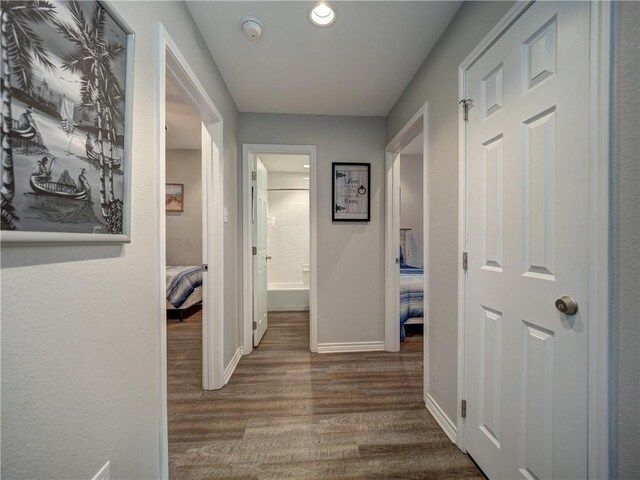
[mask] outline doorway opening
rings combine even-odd
[[[188,103],[185,97],[169,75],[167,75],[165,102],[166,108],[165,145],[165,216],[166,236],[165,254],[167,269],[167,317],[169,321],[177,320],[181,323],[195,314],[198,318],[207,317],[206,305],[202,297],[203,260],[206,256],[202,249],[208,239],[203,237],[203,219],[209,206],[203,203],[202,186],[203,182],[202,133],[202,123],[198,114]],[[200,332],[198,349],[201,355],[202,340]]]
[[[316,205],[315,188],[316,146],[268,145],[243,145],[243,274],[244,278],[243,299],[243,353],[248,354],[259,344],[268,328],[269,316],[280,318],[287,312],[309,312],[309,351],[317,351],[316,285],[315,259],[316,245],[315,239]]]
[[[162,441],[160,445],[161,477],[168,478],[169,458],[168,426],[169,410],[167,336],[167,318],[178,314],[178,320],[169,320],[174,325],[192,314],[182,326],[195,326],[192,333],[201,338],[195,340],[200,358],[191,367],[191,377],[203,390],[215,390],[223,387],[223,187],[222,138],[223,118],[177,47],[161,24],[159,24],[159,38],[157,90],[158,113],[157,118],[158,198],[159,246],[158,273],[160,336],[160,428]],[[195,313],[198,301],[202,306],[201,313]],[[185,263],[188,265],[168,265],[170,263]],[[198,318],[201,317],[201,327],[197,327]],[[185,231],[176,231],[176,224]],[[202,375],[196,374],[199,367]]]
[[[400,181],[399,190],[399,215],[400,219],[399,240],[399,299],[400,305],[399,320],[400,350],[413,349],[422,346],[424,338],[425,305],[424,274],[424,265],[426,240],[424,236],[424,222],[423,201],[424,193],[423,174],[424,166],[423,145],[424,136],[421,131],[408,145],[401,150],[398,157]]]
[[[455,443],[455,426],[429,396],[428,356],[429,346],[429,252],[428,248],[429,230],[429,192],[428,121],[428,103],[425,103],[403,127],[386,148],[386,170],[385,189],[386,193],[385,221],[385,351],[401,351],[401,339],[409,327],[413,332],[422,327],[423,367],[423,396],[426,407],[450,439]],[[404,165],[405,186],[401,189],[403,181],[402,171]]]

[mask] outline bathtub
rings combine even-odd
[[[304,311],[309,310],[309,288],[308,284],[300,283],[269,283],[267,287],[268,311]]]

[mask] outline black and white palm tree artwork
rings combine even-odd
[[[21,0],[1,0],[2,35],[2,185],[1,194],[3,230],[46,232],[123,234],[124,196],[124,169],[128,160],[124,151],[124,125],[127,34],[98,1]]]

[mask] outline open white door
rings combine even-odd
[[[588,350],[590,170],[589,166],[590,6],[588,2],[535,2],[466,72],[466,96],[472,100],[467,127],[467,239],[468,261],[466,308],[467,417],[465,423],[467,451],[490,478],[528,479],[587,478],[588,379]],[[575,315],[556,307],[556,300],[570,295],[580,306]]]
[[[254,332],[253,341],[254,347],[258,346],[268,326],[267,285],[267,254],[268,228],[267,217],[268,213],[267,206],[267,183],[268,179],[267,175],[267,171],[260,159],[258,157],[256,162],[255,207],[255,213],[254,236],[256,254],[254,257],[254,291],[253,295],[254,299]]]

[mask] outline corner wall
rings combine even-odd
[[[224,117],[224,165],[225,203],[230,215],[225,230],[225,359],[230,359],[238,345],[237,197],[236,140],[237,109],[191,17],[183,2],[112,2],[114,6],[136,33],[133,104],[131,244],[106,246],[91,245],[2,247],[1,270],[2,354],[2,440],[1,477],[15,479],[47,479],[92,478],[109,459],[112,478],[160,478],[160,356],[159,289],[158,266],[158,190],[157,135],[165,132],[156,132],[157,90],[158,21],[162,22]]]
[[[611,478],[634,480],[640,471],[640,367],[640,249],[638,244],[640,237],[640,9],[640,2],[615,2],[614,7],[614,71],[613,86],[612,187],[612,212],[611,266],[612,284],[611,363],[611,409],[612,413]]]
[[[384,341],[384,215],[384,158],[386,123],[383,117],[353,117],[240,113],[238,127],[238,147],[245,143],[264,144],[317,145],[318,215],[317,221],[318,275],[318,343],[332,343]],[[358,162],[371,163],[371,222],[331,222],[332,203],[331,194],[332,162]]]
[[[458,241],[458,66],[512,6],[514,2],[466,2],[461,7],[444,33],[390,112],[388,118],[387,138],[389,142],[425,102],[429,101],[429,183],[431,187],[429,219],[430,236],[428,240],[429,284],[428,298],[439,300],[430,303],[429,334],[427,351],[429,356],[429,393],[449,418],[455,420],[457,409],[457,309],[450,307],[457,305]]]

